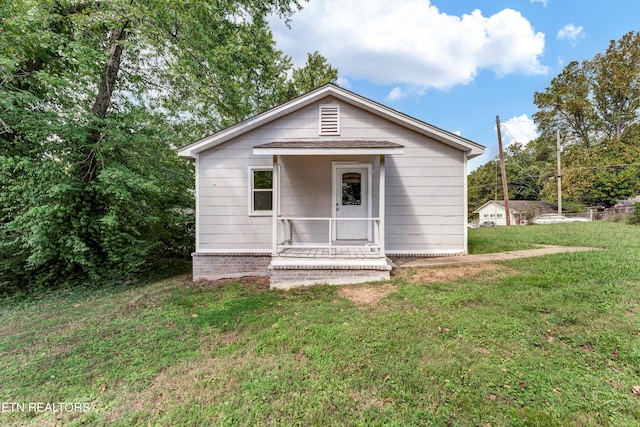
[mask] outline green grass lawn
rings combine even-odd
[[[194,285],[184,276],[145,285],[59,292],[26,302],[3,301],[0,328],[0,425],[230,425],[317,425],[592,426],[638,426],[640,417],[640,371],[640,227],[600,222],[470,230],[471,253],[529,248],[541,244],[593,246],[603,250],[516,260],[454,273],[459,267],[404,270],[387,283],[342,287],[320,286],[289,291],[270,291],[264,279]],[[28,403],[84,403],[81,411],[29,411]],[[365,293],[379,297],[356,303],[348,297]],[[11,403],[24,404],[23,411]]]

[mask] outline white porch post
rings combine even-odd
[[[278,228],[278,212],[280,196],[279,191],[279,156],[275,154],[272,158],[272,164],[273,168],[272,175],[272,182],[273,188],[272,197],[272,256],[277,256],[278,235],[279,237]]]
[[[380,155],[379,178],[379,210],[378,215],[380,219],[379,222],[379,252],[381,256],[385,256],[385,202],[386,194],[385,196],[386,183],[385,160],[385,154]]]

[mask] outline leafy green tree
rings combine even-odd
[[[613,206],[617,202],[637,195],[640,191],[640,165],[638,161],[640,157],[640,125],[636,124],[627,129],[621,137],[610,139],[607,145],[601,144],[588,150],[583,148],[574,147],[566,153],[563,177],[563,194],[569,198],[590,205],[602,204],[607,207]]]
[[[530,144],[534,157],[545,164],[540,166],[541,197],[547,200],[555,200],[555,131],[560,130],[564,151],[562,155],[563,169],[563,196],[580,203],[609,206],[640,191],[638,180],[637,160],[640,149],[640,140],[637,129],[640,121],[640,33],[630,32],[617,41],[612,41],[606,51],[590,60],[569,63],[544,92],[535,93],[534,100],[539,109],[533,116],[541,136],[536,144]]]
[[[285,20],[301,6],[296,0],[235,0],[223,1],[142,0],[82,1],[68,0],[0,2],[0,293],[90,280],[121,279],[164,264],[166,259],[189,256],[193,233],[192,165],[176,156],[175,147],[275,105],[288,95],[291,69],[290,59],[277,50],[265,18],[275,12]]]
[[[338,80],[338,70],[332,67],[318,51],[312,53],[308,53],[307,61],[303,68],[294,69],[291,80],[289,83],[289,96],[294,97],[312,90],[329,82],[334,83]]]
[[[609,138],[621,137],[626,129],[639,121],[640,105],[640,33],[626,33],[619,41],[611,41],[607,51],[603,54],[598,54],[590,61],[586,63],[587,70],[592,79],[591,83],[592,87],[593,103],[599,120],[600,130]]]
[[[510,197],[516,200],[540,200],[541,193],[543,188],[541,178],[543,175],[543,165],[537,162],[533,151],[519,143],[513,143],[507,149],[505,155],[505,160],[507,179],[510,190]]]
[[[548,139],[554,139],[558,129],[569,142],[578,142],[588,147],[597,132],[597,122],[596,113],[590,99],[592,89],[589,76],[584,66],[575,61],[571,61],[560,74],[551,81],[551,86],[547,88],[545,92],[535,92],[534,101],[539,110],[532,116],[542,137]]]

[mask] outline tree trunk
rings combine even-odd
[[[120,27],[115,29],[111,32],[110,41],[111,41],[109,55],[104,70],[96,100],[93,106],[92,110],[95,115],[101,119],[105,117],[111,102],[111,98],[114,90],[121,61],[123,50],[122,42],[126,37],[126,31],[130,20],[126,20]]]
[[[130,20],[126,19],[119,28],[113,29],[110,35],[110,43],[109,54],[107,59],[99,86],[97,96],[92,108],[92,111],[99,120],[97,126],[90,131],[86,147],[86,158],[82,167],[83,179],[87,182],[93,181],[97,175],[97,153],[99,145],[104,135],[101,129],[101,125],[99,121],[105,118],[111,102],[117,79],[123,51],[122,41],[126,38]]]

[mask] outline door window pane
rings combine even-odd
[[[342,206],[355,205],[361,205],[361,174],[357,173],[343,173],[342,176]]]

